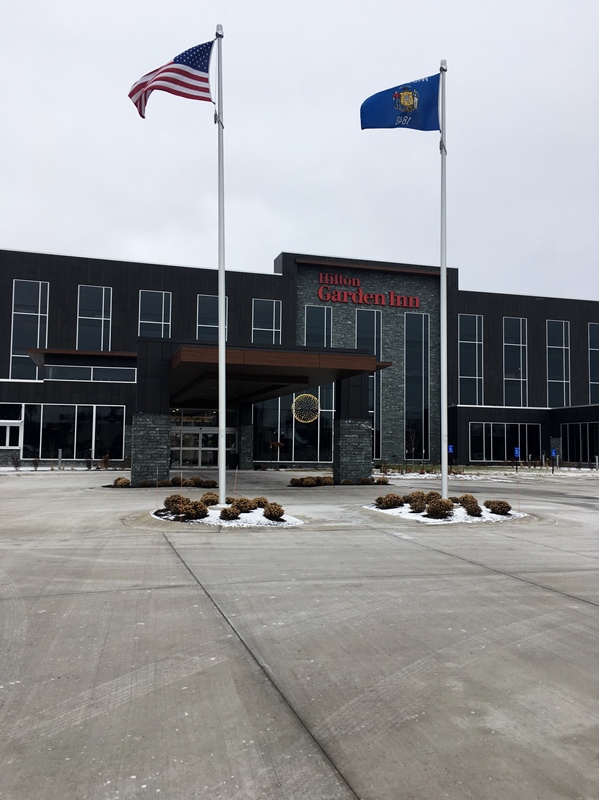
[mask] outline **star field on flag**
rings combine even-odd
[[[128,95],[137,108],[141,117],[145,119],[145,111],[149,95],[155,90],[161,90],[179,96],[190,99],[212,102],[209,81],[209,66],[213,41],[195,46],[185,51],[163,66],[143,76],[132,87]]]

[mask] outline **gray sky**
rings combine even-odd
[[[153,92],[143,121],[126,94],[135,80],[191,46],[212,39],[217,22],[223,25],[227,269],[271,272],[274,258],[282,251],[439,265],[439,133],[402,130],[359,130],[359,106],[367,96],[400,83],[436,73],[442,58],[448,59],[447,92],[448,264],[459,268],[462,289],[599,299],[599,57],[599,3],[595,0],[425,0],[405,5],[390,1],[304,0],[300,5],[271,0],[168,0],[62,0],[13,3],[4,0],[0,38],[0,248],[206,267],[217,267],[217,137],[211,105]]]

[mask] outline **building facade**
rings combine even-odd
[[[139,475],[165,474],[170,469],[216,466],[218,446],[218,417],[215,389],[214,351],[218,340],[217,271],[0,250],[0,464],[47,461],[132,463]],[[440,462],[439,269],[433,267],[283,253],[276,259],[273,274],[226,273],[228,377],[227,448],[229,466],[337,465],[336,479],[350,471],[351,453],[360,451],[369,462],[434,464]],[[564,461],[594,463],[599,455],[599,302],[460,291],[457,269],[448,269],[449,461],[457,464],[538,461],[554,452]],[[300,392],[318,398],[317,419],[301,423],[293,413],[293,400]]]

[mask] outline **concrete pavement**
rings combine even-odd
[[[529,516],[500,524],[429,526],[362,508],[386,487],[288,488],[289,472],[239,473],[237,494],[269,496],[307,524],[296,528],[215,528],[158,521],[148,514],[170,491],[103,489],[117,473],[67,472],[0,474],[0,716],[2,723],[0,786],[1,800],[116,800],[144,798],[363,800],[507,800],[597,800],[599,727],[599,477],[551,477],[495,483],[450,483],[451,494],[472,491],[479,499],[506,498]],[[438,485],[401,480],[399,492]],[[197,498],[202,490],[184,490]]]

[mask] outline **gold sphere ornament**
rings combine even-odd
[[[298,422],[307,423],[313,422],[317,419],[320,410],[318,398],[314,395],[310,394],[297,395],[292,404],[292,412],[294,417]]]

